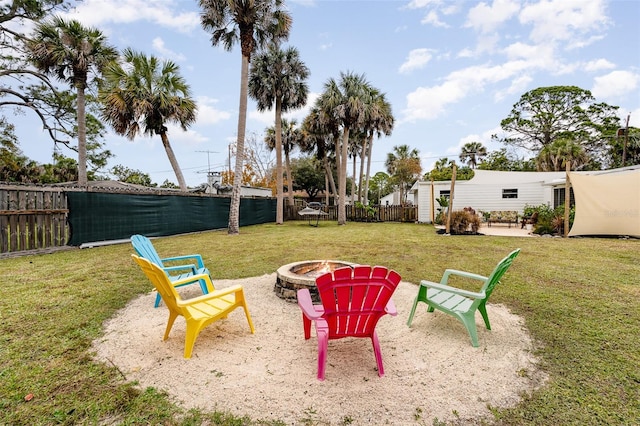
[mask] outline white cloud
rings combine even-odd
[[[591,61],[587,62],[583,67],[585,71],[591,72],[609,69],[615,68],[615,64],[614,64],[609,61],[605,59],[598,59]]]
[[[231,115],[229,112],[223,111],[215,108],[214,105],[218,103],[218,100],[204,96],[199,96],[196,100],[198,107],[198,124],[205,125],[217,124],[218,123],[230,119]]]
[[[610,23],[606,13],[604,0],[581,1],[549,0],[525,5],[519,17],[521,24],[529,24],[533,26],[530,37],[535,43],[542,43],[550,41],[564,41],[566,46],[583,45],[594,40],[593,36],[589,36],[585,40],[581,40],[581,36],[590,32],[602,30]]]
[[[609,99],[622,97],[638,89],[640,82],[640,74],[634,73],[627,71],[614,71],[610,73],[599,77],[594,78],[594,85],[591,91],[592,95],[597,99]]]
[[[399,71],[401,73],[408,73],[414,70],[423,68],[432,58],[433,56],[432,54],[433,50],[425,48],[421,48],[419,49],[415,49],[410,51],[408,56],[405,62],[400,66]]]
[[[465,25],[483,33],[487,33],[495,31],[502,23],[512,18],[519,10],[519,6],[518,2],[511,0],[494,0],[492,5],[482,2],[469,10],[467,21]]]
[[[422,24],[428,24],[433,26],[436,27],[448,28],[449,26],[444,22],[440,20],[439,16],[437,11],[433,10],[430,10],[421,21]]]
[[[64,17],[78,20],[85,25],[98,26],[105,24],[133,23],[139,21],[146,21],[182,32],[190,32],[201,26],[198,12],[181,12],[177,10],[181,6],[181,2],[176,0],[160,1],[132,0],[86,0],[69,11]]]
[[[167,48],[166,47],[164,41],[159,37],[155,37],[152,42],[152,46],[155,51],[158,52],[161,57],[164,58],[180,62],[186,59],[184,55],[173,51]]]

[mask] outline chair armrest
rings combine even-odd
[[[197,274],[191,276],[182,278],[174,281],[172,281],[172,285],[177,286],[184,284],[195,282],[200,280],[204,280],[210,295],[214,291],[214,287],[211,278],[208,274]],[[236,286],[232,286],[231,289]]]
[[[304,315],[308,318],[312,320],[316,320],[322,318],[324,311],[323,309],[317,310],[312,301],[310,293],[308,289],[304,288],[297,291],[297,302]]]
[[[186,264],[184,265],[177,265],[173,266],[163,267],[162,268],[166,273],[171,272],[183,270],[187,270],[187,269],[191,271],[191,273],[196,273],[196,265],[192,264]]]
[[[396,316],[397,314],[397,310],[395,305],[392,299],[389,299],[389,300],[385,308],[386,315],[387,314],[392,316]]]
[[[466,278],[474,279],[482,281],[486,281],[487,277],[477,274],[458,270],[452,269],[447,269],[444,273],[440,282],[440,284],[447,285],[449,277],[452,275],[454,276],[458,276]]]
[[[204,267],[204,264],[202,258],[200,254],[192,254],[190,255],[186,255],[173,257],[163,258],[161,260],[162,262],[169,261],[175,261],[191,259],[195,259],[197,266],[198,269]]]
[[[177,302],[178,306],[188,306],[192,304],[219,298],[230,294],[239,292],[243,292],[243,287],[240,285],[234,285],[229,287],[211,292],[205,295],[200,296],[186,300],[178,300]],[[208,275],[203,274],[202,277],[208,277]]]
[[[421,281],[421,285],[426,287],[445,291],[459,295],[475,299],[482,299],[486,297],[486,294],[483,292],[478,293],[456,288],[445,284],[431,282],[423,280]]]

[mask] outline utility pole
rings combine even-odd
[[[626,152],[628,141],[629,133],[629,129],[630,113],[629,113],[626,120],[626,124],[624,134],[623,152],[622,155],[622,167],[625,167],[626,159]]]

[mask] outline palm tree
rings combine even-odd
[[[248,88],[248,73],[251,56],[256,48],[261,49],[268,45],[288,38],[292,20],[290,15],[284,9],[284,0],[199,0],[199,4],[202,10],[201,21],[204,29],[212,32],[211,41],[214,46],[222,44],[226,50],[231,50],[236,43],[240,43],[242,56],[241,69],[240,94],[236,152],[236,158],[232,197],[230,205],[228,233],[232,235],[239,234],[239,219],[240,189],[244,157],[244,143],[246,124]]]
[[[289,202],[290,206],[294,204],[293,195],[293,179],[291,169],[290,153],[301,143],[303,136],[302,131],[296,127],[298,121],[294,120],[281,119],[281,145],[285,160],[285,173],[287,177],[287,183]],[[274,150],[276,147],[276,139],[277,132],[274,126],[273,126],[266,129],[265,142],[270,150]]]
[[[460,161],[467,164],[474,170],[481,159],[487,155],[487,149],[479,142],[470,142],[465,144],[462,148],[461,153],[459,157]]]
[[[405,193],[420,175],[422,171],[418,149],[410,149],[408,145],[394,146],[394,152],[388,153],[385,165],[393,180],[399,185],[400,191],[400,197],[401,203],[404,203],[406,197]]]
[[[283,224],[283,197],[282,142],[282,113],[302,106],[306,103],[308,92],[308,87],[305,81],[309,75],[309,71],[305,64],[300,60],[297,49],[290,47],[283,51],[273,44],[267,51],[256,56],[252,62],[248,84],[249,95],[257,101],[257,107],[259,111],[264,111],[273,107],[275,102],[275,130],[276,170],[276,193],[277,199],[276,224]],[[293,195],[293,189],[290,182],[288,194]],[[288,165],[287,176],[291,182],[290,168]]]
[[[177,122],[184,131],[196,120],[196,103],[191,97],[189,87],[183,77],[179,76],[179,67],[173,62],[166,60],[161,63],[156,57],[126,49],[123,53],[124,66],[114,63],[105,69],[105,81],[101,88],[99,96],[102,106],[103,117],[114,129],[117,134],[124,135],[131,139],[140,133],[151,136],[155,134],[160,136],[168,158],[174,171],[181,191],[186,191],[187,187],[182,173],[168,138],[166,122]]]
[[[315,153],[316,158],[323,162],[326,179],[328,183],[325,187],[330,190],[334,197],[337,196],[337,192],[333,172],[332,164],[336,164],[335,157],[336,140],[338,139],[339,131],[337,122],[328,120],[329,116],[322,111],[316,105],[305,118],[302,125],[302,136],[299,143],[302,151],[308,153]],[[327,205],[328,203],[328,192],[326,192]]]
[[[368,204],[368,195],[372,156],[372,147],[374,135],[380,137],[383,135],[390,136],[395,122],[390,103],[386,99],[385,94],[380,92],[376,89],[372,87],[371,94],[372,102],[368,110],[365,128],[368,132],[368,137],[365,141],[362,154],[367,156],[367,166],[365,182],[361,193],[365,200],[365,204]],[[360,183],[362,187],[362,172],[361,170]]]
[[[358,129],[365,122],[367,105],[370,101],[370,86],[363,75],[358,75],[350,72],[346,73],[341,73],[339,82],[331,78],[325,83],[324,91],[318,100],[319,109],[339,123],[342,129],[342,137],[340,149],[335,151],[341,153],[335,157],[338,162],[338,225],[346,225],[346,193],[347,171],[349,137],[351,129]]]
[[[78,186],[87,186],[86,110],[85,90],[88,86],[90,75],[98,76],[106,65],[117,58],[117,50],[111,46],[107,44],[105,36],[97,29],[83,26],[79,21],[74,20],[66,21],[59,17],[54,17],[49,21],[41,23],[36,29],[33,40],[29,42],[30,58],[36,67],[47,75],[53,75],[62,81],[67,82],[76,90],[76,100],[78,143]]]
[[[566,161],[570,161],[572,170],[578,170],[589,162],[589,157],[580,143],[568,138],[560,138],[555,140],[551,143],[543,147],[536,158],[536,165],[539,171],[563,171],[566,166]]]

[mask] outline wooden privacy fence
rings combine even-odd
[[[346,211],[347,221],[374,222],[416,222],[418,217],[418,211],[417,206],[383,205],[368,207],[357,207],[350,205],[346,205]],[[307,220],[308,217],[299,215],[298,212],[306,206],[299,205],[286,205],[284,208],[284,220]],[[322,209],[327,215],[320,216],[320,221],[337,221],[337,206],[323,206]]]
[[[67,222],[68,209],[66,194],[60,189],[50,188],[18,187],[4,186],[0,191],[0,253],[4,253],[60,246],[65,246],[69,237],[69,230]]]

